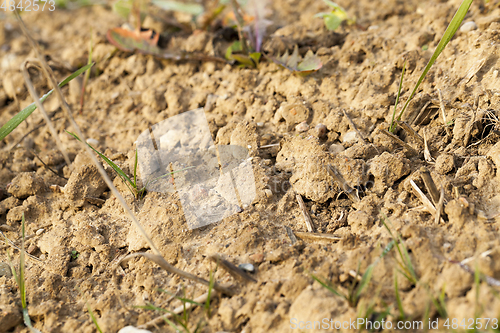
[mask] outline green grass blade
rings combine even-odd
[[[405,319],[405,315],[401,299],[398,286],[397,273],[396,269],[395,271],[394,269],[394,280],[395,294],[398,308],[400,315],[400,319],[404,321]]]
[[[421,83],[430,69],[433,65],[438,57],[452,38],[458,29],[469,9],[473,0],[463,0],[460,6],[447,28],[427,65],[418,80],[410,96],[406,102],[404,106],[397,119],[399,122],[409,103],[412,99]],[[394,131],[394,125],[391,129],[391,131]]]
[[[345,299],[346,300],[348,300],[348,298],[344,295],[339,292],[332,286],[326,282],[323,281],[318,277],[314,275],[312,275],[312,278],[316,281],[322,286],[334,294]]]
[[[120,177],[127,182],[133,187],[134,187],[135,189],[134,184],[130,178],[123,172],[123,170],[107,157],[103,154],[90,145],[91,144],[85,143],[95,152],[110,166],[111,166]],[[82,140],[75,134],[71,132],[67,131],[65,131],[79,141],[82,142]]]
[[[99,333],[103,333],[102,330],[101,330],[96,318],[91,309],[91,308],[87,301],[86,303],[88,312],[89,312],[90,317]]]
[[[383,258],[388,254],[393,247],[396,241],[392,240],[384,249],[383,251],[377,260],[369,266],[363,275],[359,285],[357,288],[355,296],[356,303],[364,290],[369,284],[370,283],[373,272],[373,270],[375,267],[380,261]]]
[[[369,265],[367,269],[363,275],[359,285],[356,291],[355,297],[356,301],[357,301],[366,287],[368,286],[372,276],[374,267],[376,266],[376,263],[372,263],[374,264]]]
[[[207,314],[208,318],[209,317],[211,316],[210,309],[211,293],[212,295],[213,286],[215,281],[214,277],[214,273],[211,271],[210,270],[209,277],[210,277],[209,281],[209,285],[206,302],[205,303],[205,310]]]
[[[392,118],[391,123],[389,129],[389,131],[393,131],[393,126],[395,129],[394,123],[397,107],[398,106],[401,93],[403,81],[406,65],[406,60],[403,65],[402,73],[401,75],[400,82],[397,95]]]
[[[22,110],[12,118],[5,124],[0,128],[0,140],[2,140],[9,134],[33,112],[37,107],[35,103],[33,103],[28,106]],[[60,83],[59,82],[59,87],[62,87],[69,83],[72,80],[85,71],[90,68],[94,64],[90,64],[81,68],[69,76]],[[40,98],[40,100],[42,103],[52,94],[53,90],[50,90],[49,92]]]
[[[20,292],[21,296],[22,308],[25,309],[27,308],[26,299],[25,278],[25,246],[24,242],[25,236],[25,223],[24,212],[22,215],[22,240],[20,256],[20,263],[19,284]]]

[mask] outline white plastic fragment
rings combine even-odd
[[[118,331],[118,333],[152,333],[151,331],[147,330],[139,329],[132,326],[126,326]]]

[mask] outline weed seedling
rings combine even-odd
[[[163,316],[164,321],[177,332],[192,333],[200,332],[203,327],[204,323],[203,319],[200,319],[196,325],[193,331],[190,330],[190,317],[193,307],[196,306],[203,307],[204,305],[192,299],[186,297],[186,293],[183,287],[183,297],[178,296],[174,295],[167,291],[162,289],[157,289],[160,291],[168,294],[181,301],[182,303],[182,312],[179,314],[154,305],[148,302],[146,306],[136,306],[139,308],[161,312],[169,314],[172,319],[174,320],[170,320],[167,316]],[[209,296],[212,289],[209,285]],[[206,306],[210,301],[208,296]],[[210,281],[212,282],[212,276]]]
[[[167,173],[150,181],[147,182],[142,188],[138,186],[137,179],[138,154],[136,149],[135,154],[133,176],[132,180],[118,165],[116,165],[113,161],[97,150],[93,146],[88,143],[85,143],[96,153],[114,170],[136,199],[141,199],[143,196],[149,183],[156,180],[169,176],[177,172],[184,171],[193,167],[189,167]],[[79,141],[81,142],[81,139],[75,134],[71,132],[65,131]]]
[[[84,298],[87,310],[91,319],[94,324],[94,325],[99,333],[103,333],[92,310],[89,304],[82,291],[77,287],[75,288],[79,291],[83,298]],[[72,253],[75,252],[77,251],[72,251]]]
[[[11,259],[10,254],[8,249],[7,252],[9,263],[12,273],[20,292],[21,301],[23,318],[25,325],[29,328],[31,332],[40,332],[32,326],[30,318],[28,313],[26,297],[25,272],[25,223],[24,212],[22,215],[22,226],[21,224],[22,232],[22,242],[21,249],[20,253],[19,274],[17,272]],[[5,240],[7,244],[7,239],[5,239]]]
[[[347,21],[348,24],[352,24],[355,23],[355,20],[349,17],[346,11],[342,7],[335,3],[331,1],[327,0],[323,0],[326,4],[332,8],[332,12],[324,12],[316,14],[315,17],[323,18],[325,26],[328,30],[333,31],[337,29],[342,23],[342,22]]]
[[[400,259],[396,259],[399,267],[398,271],[402,274],[414,285],[419,285],[423,287],[429,296],[431,300],[439,314],[443,318],[447,318],[447,313],[445,301],[445,286],[443,285],[440,295],[437,297],[433,296],[428,285],[424,283],[420,282],[412,263],[408,251],[404,245],[404,243],[399,234],[395,237],[391,229],[388,224],[389,222],[386,216],[382,216],[381,221],[386,228],[395,242],[396,249]]]
[[[439,43],[424,70],[420,76],[403,108],[397,117],[397,121],[400,121],[405,111],[415,94],[426,75],[435,62],[438,57],[452,38],[458,29],[469,9],[473,0],[463,0],[461,4],[447,28],[444,33]],[[396,122],[392,121],[388,130],[393,133],[396,128]]]
[[[351,307],[356,307],[364,291],[369,284],[372,276],[373,270],[380,260],[387,255],[392,248],[395,243],[394,241],[391,241],[385,248],[384,250],[377,260],[369,266],[358,283],[357,279],[354,279],[349,289],[349,293],[344,293],[338,290],[332,285],[329,282],[325,281],[314,275],[312,275],[312,278],[325,288],[334,294],[340,297],[345,299]],[[359,271],[360,263],[358,263],[357,271]]]

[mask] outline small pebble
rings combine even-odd
[[[38,236],[42,234],[45,230],[42,228],[40,230],[39,228],[36,232],[37,237]]]
[[[12,272],[10,266],[6,263],[0,262],[0,276],[12,277]]]
[[[333,143],[329,148],[329,152],[333,154],[338,154],[345,150],[345,149],[342,144],[337,144]]]
[[[463,32],[469,32],[477,29],[478,27],[474,21],[470,21],[465,23],[460,27],[460,31]]]
[[[253,265],[249,263],[245,263],[238,265],[239,268],[243,270],[248,272],[253,273],[255,272],[255,269]]]
[[[93,146],[95,146],[99,145],[99,141],[95,139],[91,138],[89,138],[85,141],[89,144]]]
[[[355,131],[349,131],[351,132],[347,132],[344,134],[343,141],[345,143],[357,141],[357,135]]]
[[[309,130],[309,126],[306,121],[299,123],[295,128],[297,132],[305,132]]]
[[[259,264],[262,263],[264,259],[264,255],[261,253],[256,253],[249,256],[250,261],[251,259],[255,264]]]
[[[262,122],[257,122],[256,126],[257,124],[257,127],[263,127],[264,125],[264,123]]]
[[[325,125],[320,123],[315,126],[315,128],[316,134],[318,138],[321,138],[325,136],[327,131],[327,129]]]
[[[269,189],[264,189],[264,192],[267,198],[271,198],[273,195],[272,191]]]

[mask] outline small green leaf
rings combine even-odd
[[[343,19],[338,16],[334,14],[328,14],[323,17],[325,25],[328,30],[333,31],[337,29],[341,24],[343,21]]]
[[[283,56],[279,56],[276,58],[268,56],[267,57],[280,66],[288,69],[293,72],[297,73],[300,75],[305,76],[310,74],[318,70],[322,67],[322,62],[313,52],[309,50],[302,61],[300,59],[298,50],[298,46],[296,45],[292,54],[293,55],[289,55],[288,49]]]

